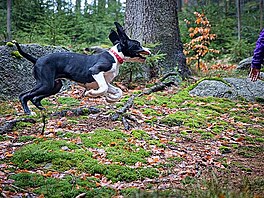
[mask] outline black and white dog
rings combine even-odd
[[[69,52],[62,52],[54,53],[41,57],[37,59],[26,53],[20,48],[19,44],[15,42],[18,50],[21,55],[34,64],[33,74],[36,80],[36,86],[31,90],[20,94],[19,98],[25,113],[28,114],[32,114],[27,104],[29,100],[39,109],[42,110],[45,108],[41,105],[41,100],[46,97],[53,95],[59,92],[62,86],[61,78],[66,78],[73,81],[86,88],[86,92],[85,95],[90,97],[105,96],[108,102],[118,101],[122,95],[122,90],[110,84],[117,75],[118,75],[119,67],[124,61],[135,62],[145,62],[145,57],[141,54],[149,55],[150,51],[146,48],[142,47],[138,41],[130,39],[125,33],[122,27],[119,23],[115,22],[115,25],[118,31],[111,30],[109,37],[114,46],[110,50],[102,52],[103,53],[92,55],[88,55]]]

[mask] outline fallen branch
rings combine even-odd
[[[143,95],[148,95],[154,92],[163,91],[166,87],[170,87],[170,86],[174,85],[178,86],[177,85],[174,81],[170,81],[168,82],[160,82],[160,83],[155,85],[147,90],[138,95],[137,97],[139,97]]]
[[[177,86],[178,85],[177,82],[173,81],[165,82],[161,82],[163,81],[167,78],[171,76],[178,75],[178,73],[174,72],[172,72],[165,75],[160,80],[160,82],[155,85],[147,90],[137,95],[132,95],[121,109],[117,110],[115,114],[112,116],[112,120],[115,121],[119,119],[121,117],[125,130],[129,130],[131,125],[127,120],[128,119],[134,121],[132,122],[136,122],[136,119],[131,118],[131,116],[126,115],[126,112],[132,107],[134,103],[134,99],[137,97],[140,97],[144,95],[148,95],[154,92],[162,91],[167,87],[169,87],[173,85]]]
[[[57,116],[62,116],[60,117],[69,116],[78,116],[82,115],[95,114],[100,112],[101,111],[97,108],[93,107],[81,107],[79,108],[78,108],[70,110],[65,110],[58,112],[53,113],[49,115],[50,117]],[[0,135],[3,134],[7,133],[12,131],[15,126],[20,122],[29,122],[35,124],[37,121],[35,119],[31,118],[23,118],[19,119],[15,119],[8,121],[6,121],[4,125],[1,127],[0,128]],[[42,136],[44,134],[47,121],[46,120],[48,116],[46,113],[47,112],[42,112],[42,122],[43,124],[41,132]]]
[[[77,116],[91,114],[95,114],[100,112],[100,110],[98,108],[94,107],[81,107],[79,108],[78,108],[70,110],[65,110],[58,112],[53,113],[49,116],[62,116],[60,117],[69,116]]]
[[[36,120],[31,118],[22,118],[20,119],[16,119],[8,121],[1,127],[0,128],[0,134],[4,134],[13,130],[13,128],[18,124],[16,123],[23,122],[29,122],[34,124],[35,122],[36,124]]]

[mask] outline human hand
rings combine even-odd
[[[249,74],[249,78],[251,78],[251,81],[255,82],[255,80],[256,82],[259,77],[260,73],[260,69],[252,68],[251,69],[251,70]]]

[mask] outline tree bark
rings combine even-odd
[[[149,67],[149,77],[157,77],[157,73],[157,69],[162,68],[159,74],[163,74],[177,70],[181,76],[185,78],[190,75],[190,71],[186,65],[186,61],[185,57],[183,53],[183,45],[180,39],[180,34],[179,29],[177,7],[177,0],[127,0],[126,8],[125,21],[125,26],[127,34],[131,37],[138,40],[144,44],[147,43],[159,43],[160,45],[154,49],[154,53],[155,52],[159,51],[166,54],[165,60],[159,63],[158,68]],[[152,76],[151,74],[155,74],[156,76]],[[152,69],[156,72],[151,72]]]
[[[264,0],[260,0],[260,30],[262,30],[263,26],[263,11],[264,5],[263,7],[264,1]]]
[[[12,40],[11,27],[11,0],[7,0],[7,41],[11,41]]]
[[[237,17],[238,21],[237,22],[238,39],[240,42],[241,38],[241,1],[240,0],[236,0],[237,13]]]

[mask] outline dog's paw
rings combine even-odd
[[[120,100],[122,96],[122,90],[118,88],[114,90],[116,91],[114,93],[112,88],[111,92],[107,92],[105,96],[107,102],[112,103],[112,102],[116,102]]]
[[[97,90],[92,89],[85,92],[85,96],[90,97],[96,97],[103,96],[107,91],[107,89],[100,89],[100,88]]]
[[[116,97],[112,97],[108,95],[106,95],[105,98],[108,103],[112,103],[120,101],[121,97],[115,98]]]

